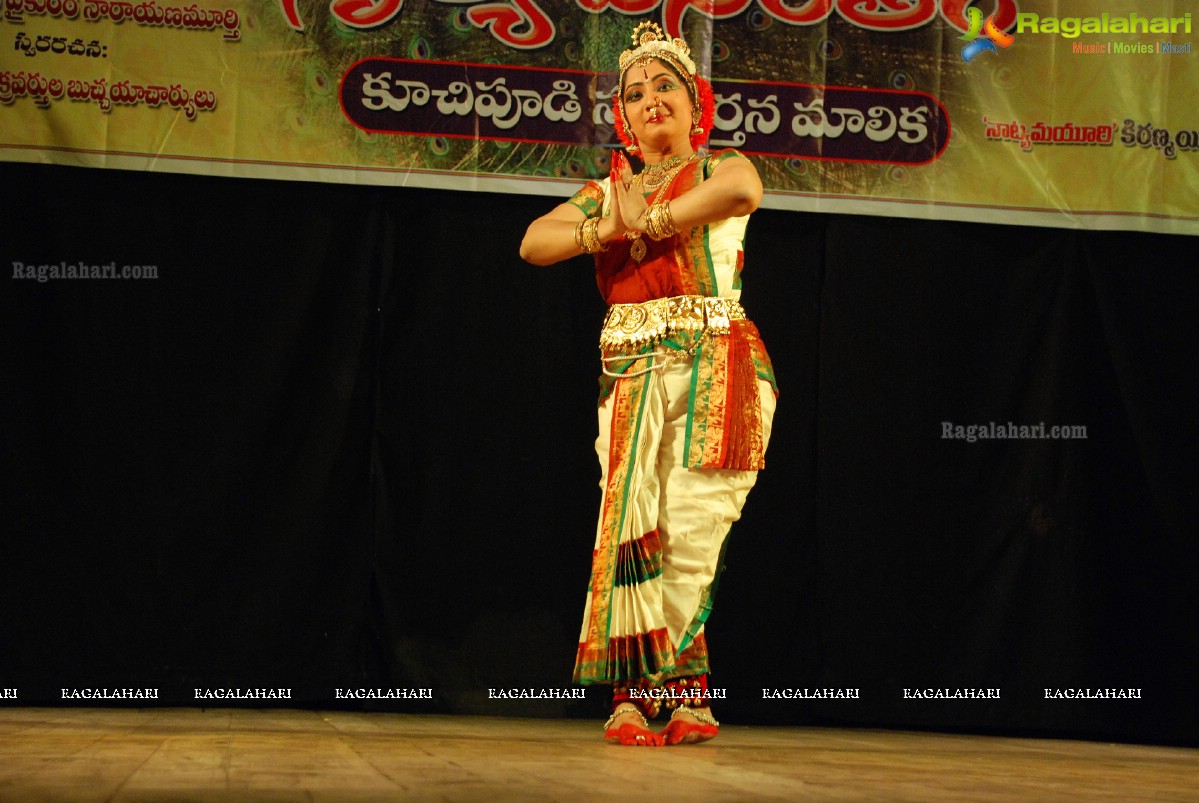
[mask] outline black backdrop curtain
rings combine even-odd
[[[593,689],[585,701],[494,699],[492,689],[561,689],[569,684],[599,495],[593,452],[597,330],[603,313],[586,260],[546,269],[523,265],[516,253],[525,225],[555,202],[548,198],[0,164],[1,471],[0,687],[19,690],[6,704],[68,705],[63,688],[159,688],[158,704],[196,705],[195,688],[291,688],[290,705],[533,715],[600,715],[606,701]],[[744,301],[772,353],[783,391],[767,466],[734,532],[709,634],[722,718],[734,722],[870,725],[1192,743],[1199,732],[1196,456],[1197,239],[1181,237],[763,211],[750,222]],[[989,425],[1085,425],[1085,440],[944,439],[943,425]],[[156,280],[47,280],[22,278],[27,265],[155,265]],[[336,688],[432,688],[432,701],[341,701]],[[1141,699],[1047,700],[1046,689],[1140,689]],[[763,690],[857,689],[857,699],[783,700]],[[999,689],[999,699],[912,699],[916,690]]]

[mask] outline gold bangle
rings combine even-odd
[[[653,204],[648,207],[643,214],[644,220],[644,233],[651,239],[656,240],[660,239],[656,227],[657,205]]]
[[[663,231],[665,236],[672,236],[679,232],[679,228],[675,222],[670,207],[670,202],[667,201],[661,204],[662,210],[661,214],[663,223]]]
[[[661,240],[678,233],[678,229],[669,210],[669,201],[653,204],[648,208],[646,216],[646,233],[651,239]]]
[[[588,224],[585,230],[586,239],[589,253],[597,253],[605,249],[599,239],[598,230],[600,218],[596,217],[588,219]]]
[[[601,241],[598,234],[598,229],[600,222],[599,217],[585,219],[578,227],[576,241],[584,253],[593,254],[608,250]]]
[[[574,241],[581,252],[586,253],[587,251],[584,243],[583,234],[583,230],[588,218],[585,218],[576,225],[574,232]]]

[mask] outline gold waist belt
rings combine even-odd
[[[745,313],[739,302],[730,298],[687,295],[658,299],[632,304],[613,304],[609,309],[600,335],[600,348],[604,350],[619,350],[638,349],[648,345],[655,345],[676,333],[689,333],[702,332],[718,335],[728,334],[731,321],[746,319]]]

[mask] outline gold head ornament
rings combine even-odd
[[[632,34],[632,47],[626,50],[620,55],[619,64],[622,80],[625,73],[631,66],[646,63],[653,59],[660,59],[681,68],[685,78],[693,77],[697,69],[690,55],[690,49],[682,38],[669,38],[657,23],[644,21],[637,25]]]

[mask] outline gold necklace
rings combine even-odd
[[[668,176],[674,168],[694,158],[694,153],[688,156],[677,155],[654,165],[648,165],[638,174],[639,184],[645,191],[652,191],[662,186],[666,181]]]
[[[697,154],[692,153],[689,157],[677,156],[653,166],[648,166],[635,177],[635,181],[647,191],[657,191],[650,204],[657,203],[676,175],[696,158]],[[644,258],[648,250],[645,240],[641,236],[641,232],[629,229],[625,234],[626,238],[631,240],[630,255],[638,264]]]

